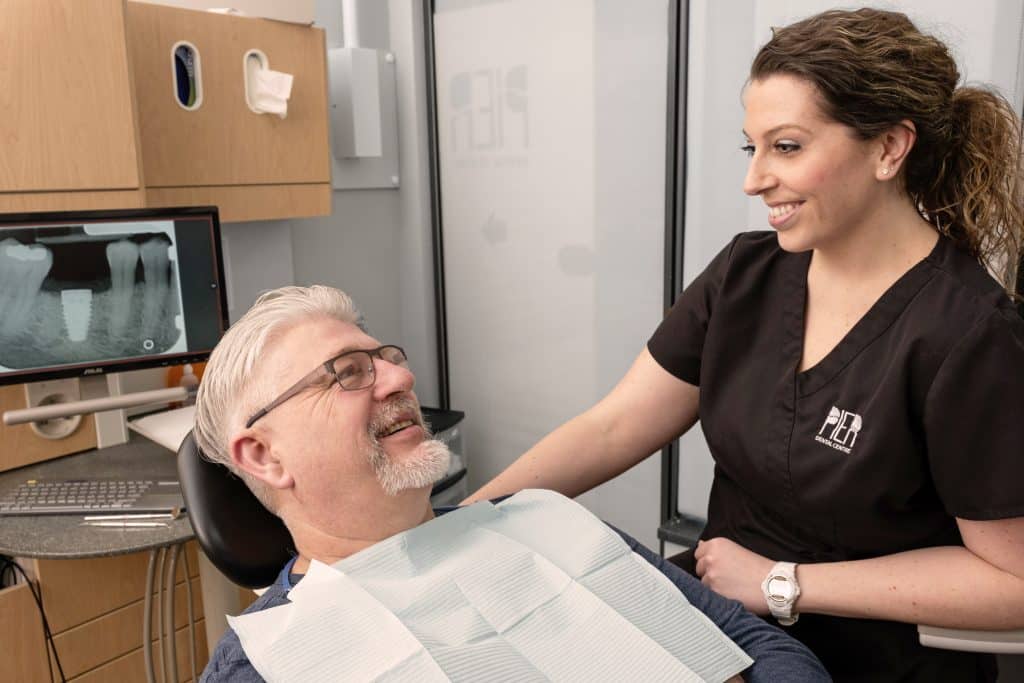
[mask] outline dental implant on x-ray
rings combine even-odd
[[[34,309],[42,285],[53,264],[53,255],[49,249],[40,245],[25,245],[17,240],[8,238],[0,241],[0,337],[9,337],[24,332]]]
[[[84,342],[88,336],[89,327],[92,317],[92,289],[67,289],[61,291],[61,301],[63,317],[69,340],[73,342]]]
[[[111,275],[111,286],[108,300],[109,312],[108,324],[111,336],[115,338],[123,334],[131,313],[131,306],[135,289],[135,276],[140,250],[137,244],[128,240],[118,240],[107,245],[106,253]]]

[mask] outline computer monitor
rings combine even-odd
[[[0,215],[0,385],[94,375],[205,360],[228,326],[218,212],[215,207],[109,210]]]

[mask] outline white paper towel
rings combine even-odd
[[[268,681],[329,680],[437,680],[594,681],[599,680],[722,681],[748,667],[752,660],[692,606],[666,576],[631,551],[619,536],[574,501],[548,491],[524,491],[495,506],[485,502],[458,510],[379,543],[330,567],[314,562],[309,573],[288,596],[292,604],[229,620],[257,671]]]
[[[268,69],[260,68],[252,71],[248,95],[251,106],[258,113],[265,113],[276,114],[282,119],[286,117],[288,104],[294,79],[293,75]]]

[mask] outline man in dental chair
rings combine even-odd
[[[289,527],[298,554],[220,642],[202,676],[203,681],[313,680],[328,679],[491,680],[499,677],[544,680],[623,679],[715,680],[796,681],[829,680],[819,662],[803,645],[663,560],[628,536],[602,524],[575,503],[550,492],[526,491],[496,503],[482,503],[436,515],[429,503],[430,488],[448,469],[447,445],[431,438],[422,420],[404,350],[382,344],[365,332],[350,297],[330,287],[283,287],[267,293],[224,336],[210,358],[197,398],[195,438],[205,455],[239,475],[260,501]],[[314,614],[317,638],[300,629],[305,617],[337,599],[341,621],[362,627],[351,629]],[[387,671],[370,651],[381,647],[415,654]],[[370,645],[337,651],[361,638]],[[586,557],[605,558],[588,566]]]

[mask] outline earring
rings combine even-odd
[[[882,174],[884,175],[888,175],[890,171],[890,169],[889,168],[886,168],[882,169]]]

